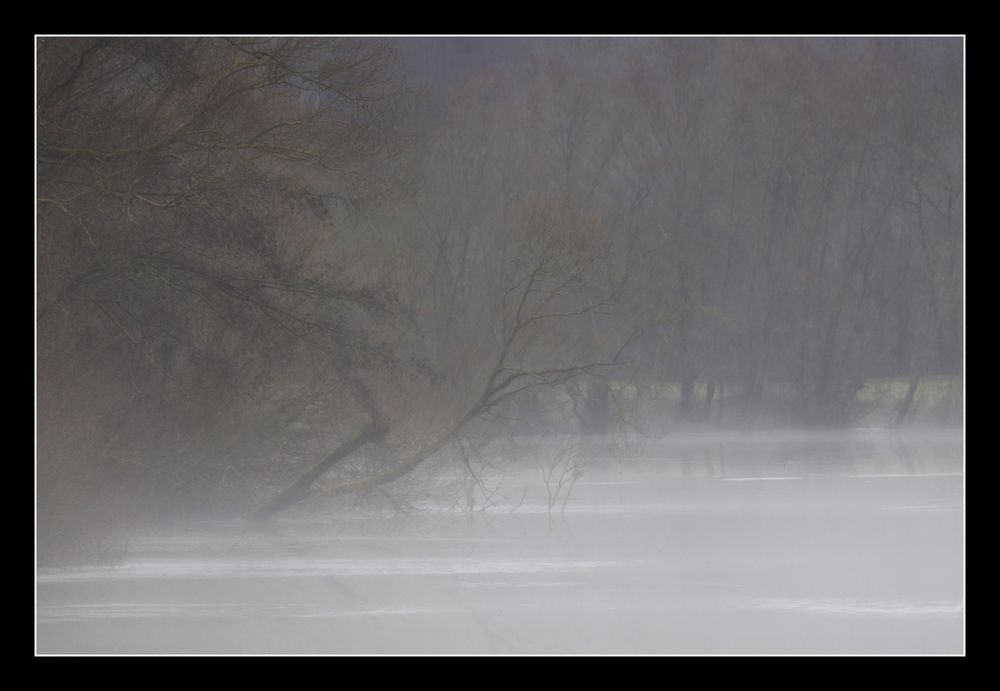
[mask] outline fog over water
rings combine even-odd
[[[848,434],[773,433],[688,436],[633,444],[627,455],[603,443],[579,453],[583,471],[564,506],[549,512],[544,470],[529,458],[510,459],[507,473],[483,480],[504,483],[514,497],[470,514],[427,496],[418,506],[334,512],[323,517],[279,520],[268,526],[218,524],[185,531],[154,531],[136,538],[120,565],[43,569],[39,576],[39,652],[265,653],[955,653],[964,650],[963,445],[957,433],[860,431]]]
[[[965,654],[965,606],[965,112],[964,37],[635,37],[37,36],[36,40],[35,485],[36,653],[43,654]]]

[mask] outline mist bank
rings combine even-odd
[[[632,653],[961,654],[964,646],[964,469],[961,434],[953,432],[860,430],[849,433],[764,432],[684,433],[667,439],[603,438],[585,445],[577,436],[519,437],[466,447],[467,464],[456,458],[437,468],[421,468],[405,480],[364,497],[317,498],[264,526],[220,520],[140,530],[116,566],[90,565],[41,569],[38,580],[38,646],[41,653]]]
[[[365,495],[443,459],[461,459],[469,435],[664,433],[687,428],[957,424],[963,414],[964,312],[963,46],[961,39],[622,39],[525,41],[502,62],[476,61],[426,90],[394,40],[272,37],[183,38],[45,37],[38,39],[37,413],[38,545],[44,555],[96,550],[135,523],[200,516],[279,515],[322,491]]]

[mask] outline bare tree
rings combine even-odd
[[[687,422],[737,420],[727,402],[739,393],[744,422],[764,414],[823,424],[851,424],[862,412],[857,393],[877,377],[909,380],[894,417],[909,416],[922,378],[961,369],[961,101],[951,44],[868,40],[574,40],[538,42],[522,62],[503,73],[485,67],[451,90],[443,111],[420,120],[389,43],[369,40],[286,38],[163,39],[44,39],[38,46],[38,342],[39,492],[46,506],[112,506],[83,495],[139,497],[145,510],[213,507],[270,517],[323,488],[329,494],[363,491],[402,478],[471,429],[495,430],[535,402],[532,415],[547,413],[536,393],[558,391],[583,432],[608,432],[630,371],[637,405],[677,390],[676,414]],[[71,516],[43,516],[42,533],[55,539],[77,523]]]
[[[231,469],[258,476],[264,468],[294,460],[291,447],[304,445],[309,422],[323,419],[326,438],[342,435],[355,419],[377,420],[364,372],[372,368],[390,374],[403,366],[391,348],[400,311],[390,286],[370,279],[381,259],[350,255],[349,211],[389,198],[397,184],[385,169],[385,157],[402,145],[394,126],[401,92],[392,79],[390,51],[374,41],[263,39],[41,39],[38,52],[38,222],[39,448],[40,484],[73,489],[76,474],[113,465],[151,491],[146,506],[191,494],[226,500],[226,472]]]

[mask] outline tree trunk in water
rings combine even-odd
[[[592,381],[587,383],[582,415],[580,417],[580,428],[581,434],[604,434],[611,428],[610,399],[608,388],[603,382]]]
[[[685,419],[691,419],[694,406],[694,384],[692,379],[684,379],[681,383],[681,388],[680,409],[681,417]]]
[[[714,380],[709,380],[706,384],[706,393],[703,413],[703,417],[707,419],[710,417],[711,407],[715,393],[716,388],[716,384]]]
[[[758,411],[763,397],[763,383],[755,375],[746,379],[743,384],[742,399],[743,408],[742,413],[748,419],[752,418]]]
[[[907,392],[899,407],[894,424],[898,426],[902,424],[911,410],[916,391],[919,385],[920,375],[913,375],[910,380]]]
[[[252,514],[252,518],[260,520],[269,518],[278,512],[302,500],[311,492],[312,486],[318,479],[337,463],[343,460],[366,444],[382,438],[388,433],[388,426],[381,422],[372,422],[367,425],[356,435],[344,443],[308,472],[301,476],[298,481],[265,506]]]

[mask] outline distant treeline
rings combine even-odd
[[[63,545],[100,516],[236,511],[270,515],[308,497],[319,477],[347,494],[397,480],[483,422],[494,427],[545,396],[561,396],[584,431],[600,431],[631,416],[742,424],[773,418],[792,424],[855,425],[879,399],[892,425],[927,410],[931,376],[960,377],[963,366],[963,44],[955,39],[537,39],[514,63],[474,68],[443,90],[422,92],[390,42],[372,39],[257,38],[41,38],[37,61],[38,219],[38,488],[40,541]],[[619,382],[634,382],[638,394],[622,405]]]

